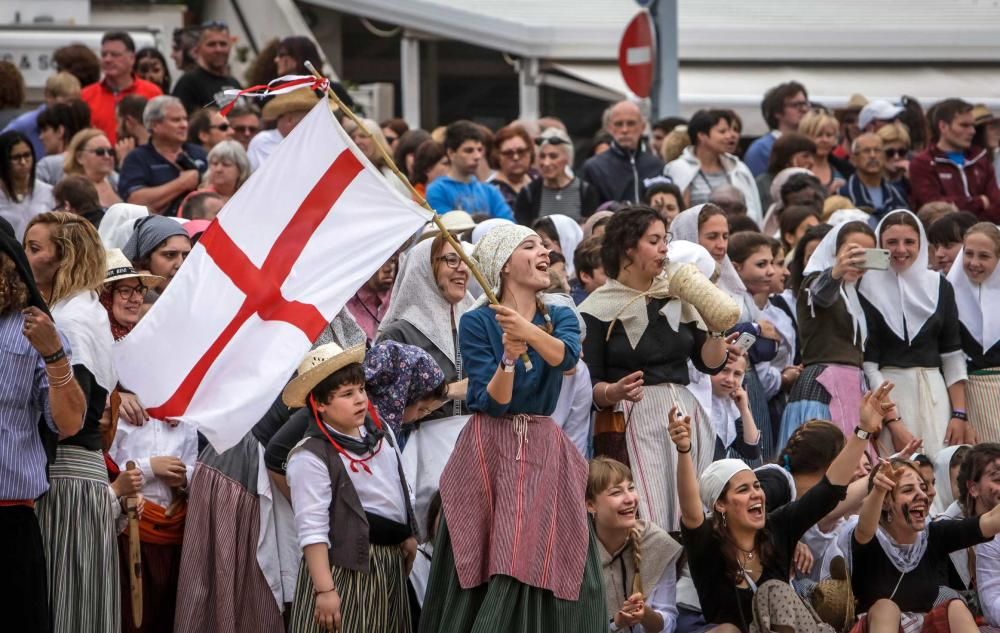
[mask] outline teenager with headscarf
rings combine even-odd
[[[967,377],[954,292],[949,282],[941,275],[928,269],[928,250],[923,226],[912,212],[899,209],[889,213],[879,222],[876,232],[879,247],[889,251],[889,269],[868,271],[858,285],[869,336],[865,349],[864,370],[871,385],[887,379],[896,384],[900,415],[915,435],[923,439],[925,453],[932,458],[943,446],[961,443],[974,443],[974,429],[967,424],[965,385]],[[882,438],[883,449],[891,453],[891,444]]]
[[[590,462],[587,490],[587,507],[598,539],[610,630],[628,630],[634,633],[673,633],[677,628],[676,585],[678,560],[682,552],[680,544],[658,526],[638,518],[638,498],[631,470],[622,463],[606,457],[597,457]]]
[[[88,402],[83,427],[76,435],[60,440],[49,470],[51,489],[38,503],[37,511],[47,552],[49,578],[60,579],[49,588],[55,632],[107,633],[120,630],[118,563],[115,521],[119,507],[111,490],[104,458],[100,421],[109,395],[118,382],[111,355],[113,340],[107,312],[99,302],[97,292],[105,283],[105,252],[95,229],[86,219],[71,213],[56,212],[37,215],[27,225],[23,245],[40,292],[52,307],[53,319],[71,344],[73,372]]]
[[[789,394],[788,403],[783,413],[779,435],[779,444],[786,443],[797,427],[812,419],[831,420],[848,436],[857,424],[857,410],[863,394],[863,349],[868,336],[867,321],[857,292],[857,282],[864,274],[865,249],[876,247],[874,233],[866,223],[857,221],[841,224],[826,234],[809,259],[804,271],[797,304],[797,310],[803,370]]]
[[[473,300],[467,289],[470,276],[468,268],[447,240],[440,235],[432,239],[422,241],[406,253],[402,261],[393,301],[380,326],[378,341],[390,340],[418,347],[431,355],[444,374],[447,385],[447,402],[418,423],[400,430],[400,444],[406,447],[412,439],[413,445],[404,451],[404,464],[407,468],[408,480],[416,495],[416,509],[418,520],[422,525],[431,498],[438,488],[438,481],[456,440],[468,417],[465,399],[468,382],[458,341],[458,325],[463,313],[471,307]]]
[[[164,291],[192,249],[191,239],[181,224],[173,219],[161,216],[146,216],[135,221],[132,234],[122,248],[123,252],[138,270],[144,270],[165,279],[155,289],[160,292]]]
[[[46,447],[39,429],[40,420],[45,432],[70,437],[81,429],[87,402],[71,368],[72,349],[60,336],[50,318],[47,305],[35,284],[33,273],[9,223],[0,218],[0,353],[4,358],[0,383],[0,432],[4,437],[4,450],[0,452],[0,469],[4,474],[0,489],[0,562],[4,572],[0,579],[0,606],[8,623],[24,633],[50,633],[49,587],[61,582],[61,578],[47,574],[46,554],[38,519],[34,511],[36,500],[46,494],[50,487],[46,472]]]
[[[765,510],[765,496],[754,472],[740,460],[727,459],[716,462],[699,472],[691,456],[691,420],[674,409],[670,412],[669,433],[679,453],[676,475],[681,494],[681,530],[691,572],[707,622],[718,626],[717,631],[748,631],[752,622],[760,630],[831,631],[796,595],[788,582],[794,549],[807,530],[834,509],[843,498],[867,444],[867,435],[879,432],[883,415],[882,405],[892,385],[881,385],[876,391],[868,394],[859,408],[860,423],[818,483],[799,498],[771,512]]]
[[[533,229],[542,237],[544,245],[551,250],[562,255],[566,262],[566,272],[569,277],[575,276],[575,269],[573,263],[575,251],[583,239],[583,231],[579,223],[568,216],[560,214],[554,214],[540,218],[534,222]]]
[[[472,414],[440,479],[443,510],[421,618],[421,629],[453,633],[571,630],[586,633],[602,633],[608,629],[596,541],[587,521],[584,503],[588,467],[574,446],[549,417],[556,405],[563,373],[575,366],[580,354],[579,325],[570,308],[544,305],[537,295],[549,286],[548,253],[537,234],[524,226],[508,225],[493,229],[478,244],[473,255],[501,303],[490,307],[484,301],[462,316],[459,338],[469,377],[468,402]]]
[[[966,390],[969,421],[981,441],[1000,442],[1000,327],[1000,315],[996,312],[1000,302],[1000,275],[997,271],[997,263],[1000,256],[1000,229],[991,223],[983,222],[971,227],[963,239],[963,250],[947,277],[954,289],[961,331],[962,349],[968,359],[967,371],[969,375]]]
[[[942,570],[949,562],[949,554],[991,540],[1000,530],[1000,509],[994,508],[984,514],[967,518],[929,521],[929,503],[926,483],[913,462],[896,456],[875,466],[870,477],[870,491],[863,504],[856,528],[844,533],[842,550],[849,553],[852,587],[858,602],[857,611],[864,614],[852,631],[859,633],[903,630],[973,632],[980,630],[969,609],[960,598],[937,603]]]
[[[708,411],[700,412],[698,401],[690,389],[689,360],[698,372],[711,375],[721,370],[726,361],[727,343],[722,332],[708,332],[702,317],[692,305],[676,297],[664,272],[668,261],[667,232],[661,216],[650,207],[635,206],[619,210],[609,221],[601,248],[603,267],[609,279],[579,306],[589,334],[584,344],[584,359],[590,370],[595,406],[620,412],[627,421],[618,455],[609,456],[627,460],[637,474],[639,494],[645,517],[665,530],[675,530],[679,520],[677,490],[671,473],[676,458],[663,425],[663,416],[672,406],[679,406],[694,418],[696,461],[700,468],[707,467],[714,455],[715,437]]]
[[[685,210],[671,222],[671,239],[691,241],[699,244],[709,251],[715,261],[718,272],[717,286],[731,297],[740,305],[741,311],[739,321],[733,332],[753,334],[757,339],[748,352],[751,363],[744,376],[744,387],[747,392],[751,408],[762,433],[761,448],[762,457],[766,461],[772,457],[777,445],[771,425],[762,424],[770,418],[767,394],[756,370],[755,365],[772,361],[777,353],[780,336],[772,323],[764,319],[751,291],[746,286],[728,252],[730,237],[727,218],[720,208],[709,203]],[[742,248],[739,255],[749,257],[749,252]],[[748,276],[752,268],[746,268]],[[769,259],[766,268],[771,268]],[[740,268],[746,263],[741,261]]]

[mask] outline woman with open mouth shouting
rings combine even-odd
[[[932,457],[945,446],[975,442],[975,433],[966,413],[966,394],[967,372],[954,289],[946,278],[928,268],[927,238],[923,226],[912,212],[899,208],[885,215],[876,229],[878,247],[889,251],[889,268],[885,270],[869,270],[857,285],[870,336],[864,349],[864,371],[870,384],[877,384],[886,378],[897,385],[896,400],[901,418],[916,436],[923,439],[926,454]],[[893,453],[893,448],[887,438],[882,438],[883,454]]]
[[[871,436],[880,432],[891,383],[884,383],[866,395],[860,411],[860,423],[819,483],[799,498],[769,513],[765,511],[765,494],[754,472],[740,460],[726,459],[715,462],[698,477],[691,455],[690,419],[672,410],[669,432],[679,454],[677,477],[682,509],[681,530],[691,572],[706,622],[716,625],[715,632],[748,631],[752,622],[761,630],[832,631],[796,595],[788,581],[795,546],[809,528],[834,509],[842,499]]]
[[[939,570],[947,566],[949,553],[988,541],[1000,532],[1000,505],[982,515],[963,519],[928,520],[930,505],[926,483],[913,462],[899,458],[877,464],[870,476],[870,491],[864,502],[856,528],[843,536],[851,539],[841,550],[850,553],[852,585],[858,601],[857,611],[866,613],[852,631],[858,633],[905,630],[922,631],[974,632],[979,630],[969,609],[960,598],[935,606],[940,584]]]

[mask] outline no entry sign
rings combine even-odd
[[[643,9],[631,20],[625,30],[620,43],[618,56],[619,66],[626,85],[637,96],[643,98],[650,96],[653,82],[656,57],[655,44],[655,27],[650,13]]]

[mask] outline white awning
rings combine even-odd
[[[917,98],[925,108],[942,98],[959,97],[973,103],[983,103],[994,110],[1000,110],[1000,84],[997,80],[998,68],[994,66],[965,65],[922,67],[884,65],[856,67],[845,66],[727,65],[687,65],[681,64],[679,86],[682,115],[689,116],[699,108],[720,107],[734,109],[743,120],[745,135],[758,135],[767,131],[760,113],[760,101],[767,89],[782,82],[797,80],[806,86],[812,101],[831,107],[844,106],[852,93],[859,93],[870,99],[881,98],[896,102],[904,94]],[[549,63],[544,70],[556,71],[572,78],[569,82],[559,75],[548,71],[543,79],[544,84],[579,92],[599,98],[624,98],[630,94],[615,63],[562,63]]]

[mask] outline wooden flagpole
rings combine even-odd
[[[444,225],[439,214],[433,209],[422,195],[417,191],[395,163],[391,155],[378,138],[374,138],[353,111],[344,103],[328,85],[326,94],[350,120],[356,125],[358,129],[372,141],[384,163],[406,187],[412,198],[432,214],[432,220],[445,238],[466,265],[481,287],[489,302],[496,305],[500,303],[493,290],[472,258],[468,256],[462,246]],[[304,66],[318,79],[325,79],[308,59]],[[526,353],[520,357],[527,370],[531,372],[532,364]]]
[[[129,561],[128,565],[131,594],[131,608],[134,627],[140,627],[143,620],[142,567],[141,562],[138,505],[137,495],[129,495],[126,500],[126,505],[128,524]],[[127,461],[126,470],[135,470],[137,467],[134,461]]]

